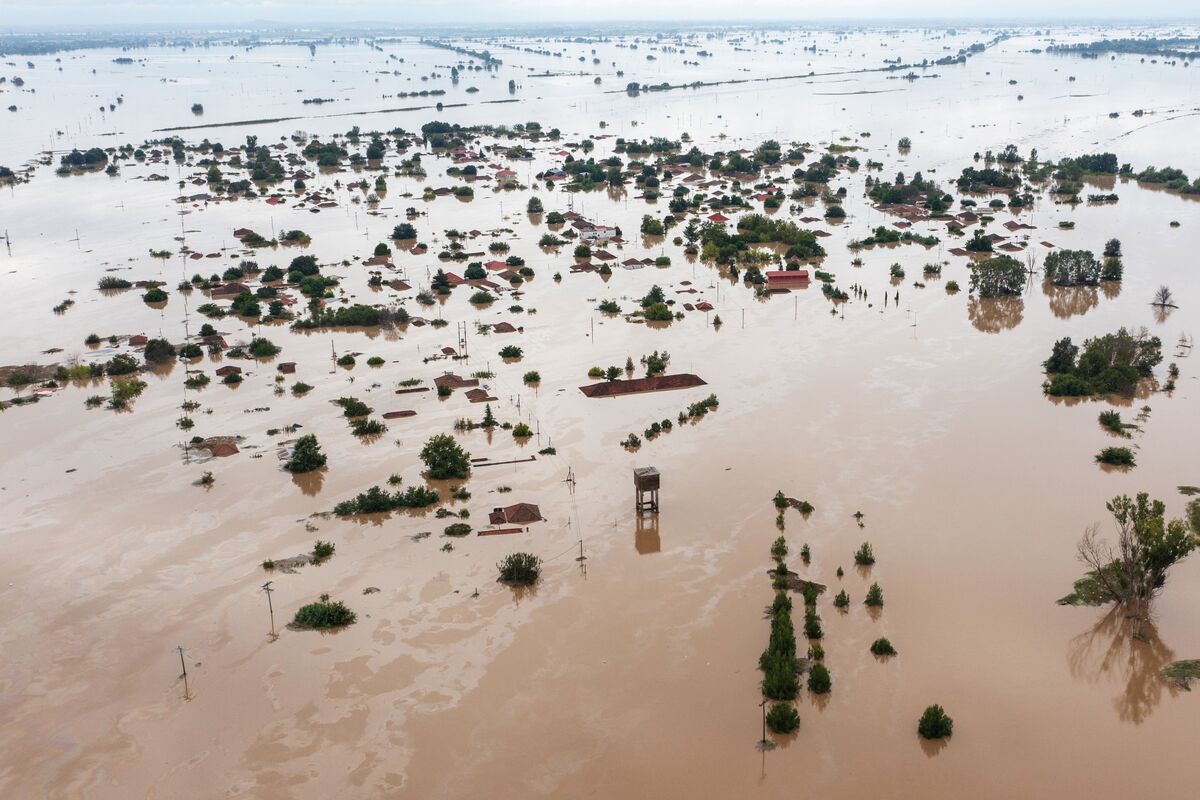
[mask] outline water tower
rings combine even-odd
[[[659,499],[660,475],[657,469],[653,467],[634,468],[635,497],[635,509],[638,516],[644,515],[647,511],[657,514],[659,510]]]

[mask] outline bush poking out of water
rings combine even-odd
[[[1109,410],[1099,413],[1099,422],[1102,427],[1113,433],[1127,438],[1129,435],[1118,411]]]
[[[1123,447],[1106,447],[1094,457],[1096,462],[1108,465],[1124,467],[1132,467],[1136,465],[1134,454],[1129,448]]]
[[[773,499],[773,503],[776,508],[781,510],[786,509],[788,505],[788,500],[781,490],[776,493]]]
[[[766,716],[767,725],[773,733],[786,734],[795,730],[799,727],[800,719],[797,711],[789,702],[776,701],[771,706]]]
[[[843,588],[835,597],[833,601],[834,606],[840,609],[848,608],[850,601],[849,596]]]
[[[875,563],[872,547],[869,542],[864,542],[854,554],[854,560],[857,565],[869,566]]]
[[[366,416],[373,410],[359,399],[351,397],[341,397],[334,401],[335,404],[340,406],[343,410],[344,416],[350,418]]]
[[[340,601],[329,602],[328,595],[323,595],[321,601],[306,605],[297,610],[293,620],[295,626],[303,628],[323,629],[348,626],[356,621],[356,614]]]
[[[314,563],[325,560],[333,555],[336,549],[334,544],[330,542],[321,540],[317,540],[314,544],[312,555]]]
[[[830,692],[832,684],[831,677],[829,671],[822,662],[815,662],[810,669],[807,681],[809,691],[815,694],[826,694]]]
[[[334,514],[341,516],[389,512],[396,509],[407,508],[423,508],[438,503],[439,497],[436,491],[420,486],[410,486],[405,490],[389,493],[377,486],[372,486],[366,491],[349,500],[338,503],[334,508]]]
[[[871,653],[877,656],[895,656],[897,652],[886,636],[876,640],[871,644],[870,649]]]
[[[439,434],[430,438],[421,450],[420,457],[426,466],[429,478],[433,480],[454,479],[467,479],[470,469],[470,456],[449,434]]]
[[[351,428],[353,435],[360,437],[367,437],[380,435],[387,431],[387,426],[383,423],[377,420],[361,418],[357,418],[351,421]]]
[[[470,533],[472,529],[470,525],[466,523],[459,522],[448,525],[444,530],[444,535],[454,537],[461,537],[466,536]]]
[[[307,434],[299,438],[293,448],[291,456],[285,464],[287,470],[294,473],[301,473],[310,472],[326,465],[327,457],[322,451],[315,435]]]
[[[785,538],[782,536],[778,536],[774,541],[771,548],[771,555],[780,559],[784,558],[788,553],[788,547]]]
[[[918,732],[921,737],[927,739],[937,739],[951,736],[953,729],[953,721],[940,705],[930,705],[923,713],[918,723]]]
[[[818,640],[823,638],[823,630],[820,617],[816,612],[814,607],[808,605],[805,612],[804,633],[806,638],[812,640]]]
[[[143,354],[147,361],[153,363],[160,363],[168,361],[176,356],[176,349],[171,343],[164,339],[158,338],[148,340],[145,346]]]
[[[540,575],[541,559],[529,553],[519,552],[505,557],[497,566],[500,581],[510,585],[526,586],[535,583]]]
[[[248,352],[254,357],[259,358],[274,356],[280,352],[282,348],[276,345],[268,339],[259,337],[254,339],[248,348]]]
[[[864,601],[867,606],[876,608],[884,606],[883,594],[881,589],[877,583],[873,583],[868,590]]]

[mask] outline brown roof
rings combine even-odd
[[[460,388],[475,387],[479,385],[478,379],[466,379],[451,373],[447,373],[434,378],[433,381],[437,386],[448,386],[451,388]]]
[[[228,282],[215,287],[211,291],[211,297],[219,297],[233,295],[238,295],[245,292],[249,292],[249,287],[243,283],[237,282]]]
[[[473,403],[482,402],[488,402],[497,400],[497,398],[488,394],[487,391],[481,388],[473,388],[465,392],[465,396]]]
[[[808,270],[801,269],[799,270],[791,270],[769,271],[765,273],[768,283],[781,284],[806,283],[810,280]]]
[[[489,523],[494,524],[526,524],[542,520],[539,507],[530,503],[518,503],[502,508],[497,506],[489,515]]]
[[[644,392],[683,388],[706,385],[706,381],[693,374],[681,373],[682,374],[656,376],[626,380],[607,381],[580,387],[581,391],[588,397],[605,397]]]

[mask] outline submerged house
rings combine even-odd
[[[489,515],[489,522],[494,525],[509,524],[516,524],[523,525],[542,520],[539,507],[530,503],[518,503],[505,507],[496,507]]]

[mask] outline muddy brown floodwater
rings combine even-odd
[[[282,184],[287,201],[175,202],[205,166],[123,162],[118,176],[53,174],[65,149],[140,143],[168,126],[302,114],[304,120],[181,132],[186,141],[273,142],[292,134],[420,128],[435,111],[372,114],[437,70],[450,122],[561,127],[563,142],[536,142],[531,163],[488,155],[530,187],[567,143],[595,136],[597,159],[611,156],[617,137],[690,136],[703,151],[753,149],[762,141],[856,144],[890,176],[920,170],[948,189],[976,151],[1037,147],[1043,159],[1109,150],[1130,163],[1198,170],[1197,70],[1123,57],[1089,62],[1029,52],[1049,41],[1029,28],[935,77],[906,82],[886,73],[629,95],[604,93],[631,80],[658,83],[861,69],[900,47],[907,62],[939,58],[996,32],[790,32],[703,39],[649,63],[623,39],[585,44],[510,36],[502,68],[451,84],[445,73],[458,56],[410,41],[319,48],[261,47],[230,63],[237,48],[135,50],[145,81],[130,80],[103,50],[39,57],[21,133],[3,137],[0,161],[15,167],[53,147],[52,163],[0,194],[0,217],[12,244],[0,253],[0,365],[98,362],[135,347],[83,344],[86,335],[195,335],[206,296],[173,287],[246,258],[231,231],[305,229],[310,246],[253,251],[262,268],[312,253],[356,303],[397,303],[449,326],[307,332],[259,325],[283,352],[259,363],[205,355],[192,370],[239,364],[244,381],[185,391],[183,362],[142,374],[149,386],[127,412],[84,408],[87,396],[109,394],[108,379],[69,382],[36,402],[0,412],[0,605],[0,796],[7,798],[760,797],[1193,797],[1198,700],[1157,675],[1172,660],[1200,657],[1200,558],[1174,568],[1145,641],[1132,640],[1119,613],[1055,605],[1080,573],[1074,543],[1115,494],[1148,491],[1182,515],[1178,485],[1200,484],[1196,363],[1175,342],[1200,330],[1199,205],[1171,192],[1117,179],[1115,205],[1057,205],[1043,192],[1021,217],[1036,266],[1051,244],[1099,251],[1112,236],[1122,240],[1126,275],[1118,288],[1030,288],[1003,302],[968,297],[969,267],[942,223],[915,223],[939,244],[866,248],[857,267],[846,244],[894,221],[863,199],[866,170],[840,172],[830,185],[847,188],[845,225],[814,223],[839,287],[864,286],[869,298],[832,306],[817,285],[763,298],[666,239],[638,235],[642,215],[668,213],[634,189],[575,193],[477,183],[474,200],[422,199],[422,188],[461,184],[443,173],[452,161],[424,149],[425,180],[392,176],[376,209],[347,185],[373,170],[318,171],[307,183],[338,203],[313,214]],[[324,512],[393,474],[420,486],[421,444],[484,410],[457,392],[392,393],[408,377],[430,381],[444,371],[483,372],[499,420],[530,423],[537,435],[522,445],[504,430],[453,433],[474,457],[521,463],[476,467],[464,483],[470,499],[443,502],[480,529],[493,506],[535,502],[545,519],[516,534],[448,539],[432,510],[340,519]],[[831,588],[819,601],[832,693],[799,696],[800,729],[761,753],[758,656],[766,642],[776,490],[816,506],[785,515],[790,568]],[[1134,437],[1136,469],[1104,472],[1091,458],[1112,440],[1095,421],[1108,402],[1053,403],[1043,396],[1041,363],[1058,337],[1082,338],[1147,325],[1180,377],[1171,394],[1154,385],[1119,409],[1128,420],[1151,408]],[[428,311],[411,299],[441,263],[446,228],[492,230],[536,271],[521,295],[478,310],[463,286]],[[617,259],[670,256],[670,267],[573,274],[571,252],[539,249],[546,222],[523,211],[529,196],[625,231]],[[670,372],[699,374],[706,386],[596,400],[580,393],[589,366],[623,365],[655,350],[670,352]],[[393,262],[414,290],[369,289],[364,260],[412,205],[427,256],[397,249]],[[593,310],[607,298],[628,310],[656,283],[675,301],[714,305],[663,327],[632,323]],[[291,477],[276,458],[288,424],[317,435],[330,463],[322,472]],[[325,593],[348,603],[358,623],[330,634],[286,628],[296,609]],[[354,395],[381,413],[412,409],[372,443],[354,438],[333,399]],[[618,443],[713,393],[720,407],[629,452]],[[543,558],[541,581],[521,591],[496,583],[495,562],[520,549]],[[662,472],[661,515],[635,517],[631,469],[651,464]],[[108,273],[167,284],[165,307],[143,304],[139,288],[105,296],[94,287]],[[921,710],[936,702],[955,719],[953,738],[931,746],[914,732]],[[309,551],[319,537],[338,548],[325,563],[267,574],[259,564]],[[181,445],[192,436],[242,436],[237,455],[211,459]],[[276,365],[288,360],[312,392],[274,394]],[[121,94],[120,110],[80,117],[75,100]],[[212,322],[231,344],[250,341],[252,326],[232,316]],[[469,359],[425,361],[458,341],[457,323],[466,323]],[[597,48],[595,75],[530,76],[577,63]],[[1148,303],[1161,283],[1172,287],[1181,308],[1158,316]],[[331,119],[299,101],[344,90]],[[184,399],[200,403],[187,434],[174,425]],[[887,605],[873,614],[860,601],[876,581]],[[857,569],[852,552],[870,540],[878,563]],[[884,662],[867,650],[882,635],[900,652]],[[475,324],[505,321],[524,332],[484,335]],[[361,353],[353,370],[332,366],[331,351]],[[276,638],[260,586],[273,580]],[[189,88],[206,106],[203,120],[188,119]],[[497,355],[510,342],[525,350],[516,364]],[[921,278],[926,262],[946,262],[940,278]],[[1064,29],[1059,38],[1084,42],[1100,34]],[[844,613],[830,602],[839,588],[853,599]],[[220,258],[190,260],[180,245]],[[184,647],[186,696],[176,646]]]

